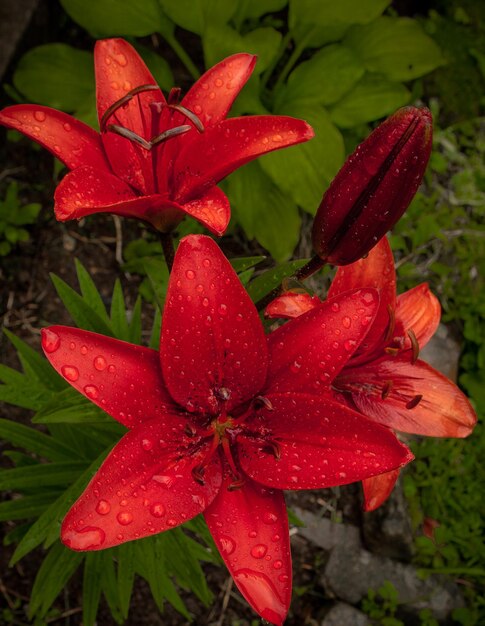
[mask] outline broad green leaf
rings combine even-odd
[[[297,43],[305,47],[321,47],[323,44],[340,40],[350,25],[355,24],[366,24],[378,17],[391,2],[391,0],[340,0],[336,2],[332,0],[289,0],[289,28]]]
[[[358,125],[376,120],[394,112],[395,110],[409,102],[411,94],[402,84],[391,82],[379,76],[367,74],[355,87],[330,109],[330,117],[335,124],[342,128],[350,128]]]
[[[86,330],[96,332],[110,336],[113,336],[112,329],[98,313],[90,307],[88,303],[74,290],[55,274],[51,274],[51,279],[60,298],[77,326]]]
[[[53,438],[34,429],[15,422],[11,420],[0,419],[0,438],[9,442],[14,445],[39,455],[53,461],[61,461],[77,456],[76,450]]]
[[[256,302],[265,296],[281,283],[283,279],[292,275],[307,263],[309,259],[303,259],[282,264],[266,271],[255,278],[249,285],[247,290],[252,300]]]
[[[268,13],[274,13],[279,11],[287,5],[288,0],[245,0],[241,2],[238,2],[238,6],[236,14],[238,21],[242,21],[245,19],[256,19]]]
[[[321,201],[323,193],[344,162],[345,154],[343,138],[340,132],[331,121],[327,111],[320,106],[298,105],[294,103],[290,103],[276,112],[304,119],[312,126],[315,132],[315,137],[306,143],[288,148],[265,155],[259,159],[260,165],[278,187],[289,195],[298,205],[311,214],[315,213]]]
[[[22,519],[36,518],[43,513],[46,509],[59,495],[57,492],[52,493],[46,492],[39,494],[25,496],[0,503],[0,521],[10,521]]]
[[[276,260],[281,261],[290,257],[298,241],[301,221],[298,208],[287,194],[281,191],[264,172],[258,163],[252,162],[241,168],[228,179],[228,194],[239,222],[250,239],[255,238],[267,249]]]
[[[199,35],[202,35],[208,26],[224,24],[228,22],[236,10],[237,3],[224,0],[159,0],[163,9],[170,19],[183,28]]]
[[[279,49],[282,37],[278,31],[269,27],[258,28],[243,36],[227,25],[222,24],[218,25],[209,25],[205,31],[203,41],[205,63],[208,68],[234,53],[245,52],[258,55],[258,60],[254,71],[255,75],[260,74],[269,64]]]
[[[93,2],[85,2],[85,0],[61,0],[61,4],[73,20],[89,31],[93,37],[98,38],[116,35],[128,35],[142,37],[157,32],[165,33],[172,31],[172,26],[161,10],[157,0],[139,0],[135,3],[131,0],[97,0]]]
[[[20,59],[13,76],[13,82],[16,88],[30,101],[71,112],[77,109],[79,103],[94,95],[94,81],[93,56],[91,52],[78,50],[66,44],[56,43],[39,46],[30,50]]]
[[[22,467],[10,469],[4,469],[0,475],[0,489],[16,490],[29,487],[63,486],[69,484],[78,477],[81,472],[86,468],[86,462],[82,461],[75,461],[71,462],[58,462],[46,464],[37,464],[33,466]]]
[[[331,45],[325,47],[312,56],[311,59],[300,64],[296,68],[289,76],[286,88],[282,90],[278,98],[277,108],[291,101],[301,103],[329,105],[337,101],[356,84],[363,75],[365,70],[356,55],[348,47],[341,45]]]
[[[114,286],[111,303],[110,314],[110,320],[114,335],[119,339],[127,340],[129,333],[129,328],[126,314],[126,310],[123,292],[119,278],[117,278]]]
[[[174,84],[174,78],[168,62],[158,53],[144,46],[137,44],[136,49],[149,69],[159,86],[168,92]]]
[[[75,262],[76,272],[82,296],[84,300],[91,308],[94,311],[109,325],[109,318],[107,314],[106,309],[101,296],[96,286],[89,273],[79,260],[76,257]]]
[[[93,552],[88,552],[85,556],[83,576],[83,599],[82,603],[83,613],[83,626],[94,626],[101,596],[101,586],[104,572],[103,571],[104,553],[95,551]]]
[[[117,573],[118,593],[120,601],[120,607],[125,619],[128,617],[130,602],[135,576],[135,550],[133,542],[128,542],[117,547],[118,566]]]
[[[440,49],[437,45],[429,36],[425,34],[418,22],[409,18],[400,18],[382,17],[365,26],[355,26],[347,33],[344,43],[352,48],[364,65],[369,71],[383,74],[392,81],[407,81],[423,75],[446,63]]]
[[[46,538],[55,529],[58,534],[62,520],[71,506],[85,488],[107,455],[108,451],[104,451],[92,464],[79,475],[73,484],[65,490],[63,494],[54,502],[48,508],[36,521],[29,529],[18,545],[10,561],[10,565],[13,565],[43,542]]]
[[[44,560],[37,574],[32,591],[29,606],[29,618],[31,619],[35,616],[44,617],[57,596],[62,590],[83,560],[84,555],[70,550],[58,542],[53,546]]]

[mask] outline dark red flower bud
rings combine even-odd
[[[429,109],[409,106],[400,109],[379,126],[355,151],[347,160],[324,195],[314,220],[312,236],[314,248],[319,257],[334,265],[346,265],[354,262],[366,254],[400,218],[409,205],[422,180],[431,151],[432,141],[432,118]]]

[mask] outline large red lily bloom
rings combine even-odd
[[[357,289],[336,298],[266,338],[257,311],[232,268],[210,237],[190,236],[182,240],[175,256],[163,317],[160,352],[74,328],[56,326],[43,330],[43,348],[52,365],[69,383],[130,430],[115,447],[84,492],[65,517],[61,532],[62,541],[73,550],[101,549],[172,528],[203,512],[215,542],[242,594],[260,615],[274,624],[283,624],[291,595],[291,564],[288,524],[282,489],[312,489],[344,484],[398,468],[412,457],[390,430],[365,419],[332,397],[330,386],[366,334],[379,306],[375,289]],[[344,323],[348,316],[353,322],[350,328]]]
[[[47,148],[72,171],[62,180],[55,193],[55,213],[58,220],[76,219],[96,213],[107,212],[143,220],[164,232],[170,231],[186,214],[200,221],[212,232],[219,235],[225,231],[230,217],[230,208],[226,196],[215,185],[238,167],[264,153],[308,140],[314,135],[311,127],[303,121],[284,116],[251,116],[226,119],[229,109],[254,69],[256,57],[249,54],[236,54],[217,64],[197,81],[179,104],[180,89],[173,89],[167,101],[147,67],[131,45],[121,39],[97,41],[94,56],[100,133],[63,112],[39,105],[18,105],[9,107],[0,112],[0,123],[23,133]]]
[[[392,252],[387,239],[383,238],[370,252],[367,257],[347,266],[339,267],[328,293],[328,299],[339,297],[358,286],[378,289],[380,294],[379,308],[367,335],[352,357],[332,383],[337,398],[375,422],[400,432],[439,437],[465,437],[471,433],[476,422],[476,415],[469,401],[456,385],[426,363],[418,358],[419,349],[425,346],[436,330],[440,320],[441,310],[438,300],[424,283],[396,297],[396,277]],[[303,294],[286,294],[272,303],[267,310],[268,316],[294,317],[321,305],[316,298]],[[373,510],[384,502],[391,492],[399,474],[399,470],[364,480],[365,510]]]

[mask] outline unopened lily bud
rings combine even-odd
[[[429,109],[410,106],[400,109],[385,121],[359,146],[342,167],[324,195],[314,220],[312,236],[314,249],[320,258],[335,265],[346,265],[354,262],[366,254],[399,219],[408,207],[422,180],[430,155],[432,143],[432,118]]]

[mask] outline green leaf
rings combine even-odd
[[[331,45],[325,47],[312,56],[311,59],[300,64],[296,68],[289,76],[286,88],[281,91],[275,105],[277,109],[281,105],[292,101],[301,103],[329,105],[336,102],[357,83],[364,74],[365,70],[358,58],[351,49],[342,45]]]
[[[167,18],[161,10],[157,0],[139,0],[135,3],[130,0],[99,0],[87,3],[83,0],[61,0],[61,4],[73,20],[89,31],[92,36],[96,38],[118,35],[128,35],[140,37],[146,36],[156,32],[171,32],[172,28]]]
[[[294,102],[278,110],[278,114],[284,114],[305,119],[315,129],[315,137],[306,143],[288,148],[283,151],[277,151],[259,158],[259,163],[263,169],[280,189],[290,195],[294,202],[311,214],[315,213],[321,201],[323,193],[344,162],[345,153],[343,139],[339,130],[333,125],[326,110],[319,106],[311,106]]]
[[[295,40],[305,47],[321,47],[323,44],[340,40],[350,25],[355,24],[366,24],[378,17],[391,2],[391,0],[343,0],[337,2],[332,0],[289,0],[289,28]]]
[[[149,342],[149,347],[153,349],[159,349],[160,342],[161,328],[161,319],[162,317],[160,308],[157,307],[155,310],[154,320],[153,322],[152,329]]]
[[[39,46],[30,50],[20,59],[13,76],[13,82],[15,86],[28,100],[62,110],[71,112],[76,110],[80,101],[84,101],[94,94],[93,53],[75,49],[67,44],[55,43]]]
[[[86,462],[82,461],[75,461],[71,462],[58,462],[46,464],[37,464],[33,466],[22,467],[10,469],[4,469],[0,475],[0,488],[4,489],[15,490],[30,487],[63,486],[69,484],[78,477],[80,473],[86,468]]]
[[[109,607],[112,616],[116,623],[123,624],[127,616],[123,615],[120,595],[119,593],[115,568],[114,556],[119,554],[118,549],[108,549],[101,552],[103,558],[102,563],[102,571],[101,588]],[[127,600],[129,605],[131,593]]]
[[[118,588],[118,593],[120,601],[120,606],[123,616],[127,619],[128,615],[135,574],[135,548],[133,542],[128,542],[117,547],[118,565],[117,576]]]
[[[13,420],[0,419],[0,438],[9,442],[14,445],[39,455],[53,461],[62,461],[77,456],[76,451],[70,447],[48,435],[42,433],[34,429],[12,421]]]
[[[113,336],[112,329],[105,321],[81,296],[59,277],[51,273],[51,279],[60,298],[76,324],[79,328],[111,336]]]
[[[158,306],[162,311],[164,306],[165,297],[168,286],[169,275],[167,267],[165,263],[161,262],[161,258],[157,257],[147,257],[143,259],[143,273],[147,275],[149,282],[154,294]]]
[[[301,260],[288,262],[275,267],[264,272],[255,278],[249,285],[247,290],[251,298],[254,302],[258,301],[279,285],[280,285],[283,279],[290,276],[308,262],[308,259],[303,259]]]
[[[84,555],[70,550],[61,544],[57,542],[51,549],[42,564],[37,574],[32,591],[29,606],[29,618],[31,619],[35,616],[44,617],[48,611],[55,599],[62,590],[83,560]]]
[[[445,63],[440,49],[437,45],[429,36],[425,34],[418,22],[409,18],[400,18],[382,17],[365,26],[355,26],[347,34],[344,43],[352,48],[364,65],[369,71],[383,74],[389,79],[395,81],[407,81],[424,75]]]
[[[159,0],[162,7],[166,13],[177,25],[198,35],[202,35],[208,26],[215,26],[227,23],[235,12],[237,7],[237,3],[224,0]]]
[[[264,256],[253,256],[251,257],[244,257],[234,258],[230,259],[230,263],[233,268],[238,274],[247,270],[259,264],[267,258]]]
[[[55,396],[56,392],[47,389],[41,384],[23,375],[24,383],[21,385],[14,385],[10,384],[0,385],[0,401],[8,403],[20,407],[33,410],[39,410],[47,403],[51,401]],[[25,392],[28,388],[28,393]]]
[[[95,622],[101,595],[101,587],[103,575],[103,568],[104,554],[101,552],[88,552],[85,556],[83,576],[83,600],[82,604],[83,612],[83,626],[94,626]]]
[[[141,306],[142,300],[140,295],[138,295],[135,304],[131,313],[131,319],[129,323],[129,328],[128,341],[137,344],[141,344],[141,335],[142,331],[141,324]]]
[[[410,101],[411,94],[402,84],[391,82],[379,76],[366,74],[362,80],[336,104],[330,110],[330,115],[333,122],[341,128],[349,128],[379,119],[393,112]]]
[[[94,311],[109,325],[109,318],[107,314],[106,309],[101,296],[96,286],[89,273],[79,260],[76,257],[75,262],[77,276],[82,296],[86,304]]]
[[[297,207],[290,198],[277,187],[265,173],[257,162],[247,164],[241,168],[228,179],[228,194],[239,222],[250,239],[254,237],[267,249],[276,260],[283,260],[290,257],[298,241],[301,220]]]
[[[35,518],[42,514],[47,508],[59,495],[57,492],[53,493],[45,492],[40,493],[42,494],[30,495],[0,503],[0,521],[10,521],[24,519]]]
[[[127,341],[129,334],[129,328],[126,314],[126,310],[123,292],[119,278],[117,278],[114,286],[111,303],[110,314],[110,321],[115,337]]]
[[[174,84],[174,78],[168,62],[159,54],[148,48],[136,43],[135,48],[147,65],[158,85],[164,90],[169,91]]]
[[[242,2],[238,2],[238,8],[235,17],[239,23],[247,19],[256,19],[268,13],[274,13],[279,11],[287,5],[288,0],[245,0]]]

